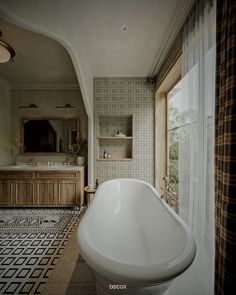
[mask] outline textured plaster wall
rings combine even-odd
[[[8,1],[0,0],[0,11],[1,17],[8,21],[25,28],[43,34],[56,40],[62,44],[67,50],[70,55],[73,65],[75,69],[82,94],[87,114],[88,114],[88,179],[92,182],[94,178],[93,163],[93,96],[93,80],[90,65],[86,62],[88,61],[86,48],[82,49],[83,42],[79,39],[80,35],[78,34],[76,29],[78,25],[76,21],[78,17],[78,11],[76,8],[66,9],[67,5],[71,6],[72,2],[65,4],[65,0],[40,1],[34,1],[16,0]],[[77,5],[79,1],[74,1],[75,5]],[[57,12],[55,14],[55,7],[57,8]],[[73,15],[70,14],[72,10]]]
[[[11,91],[9,85],[5,82],[0,79],[0,165],[7,165],[11,163],[11,147],[10,143],[11,135]]]
[[[124,178],[124,177],[140,179],[149,182],[150,184],[154,184],[154,95],[153,86],[147,85],[145,78],[101,78],[99,77],[94,79],[94,156],[95,178],[98,178],[100,183],[106,180],[116,178]],[[132,115],[133,155],[133,159],[128,161],[97,161],[97,158],[101,156],[101,149],[99,152],[99,143],[97,136],[101,135],[99,123],[99,117],[104,116],[129,116]],[[122,148],[119,144],[117,148]]]

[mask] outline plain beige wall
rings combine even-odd
[[[10,87],[7,82],[3,80],[0,77],[0,165],[7,165],[11,164],[11,146],[10,142],[11,136],[11,92]]]

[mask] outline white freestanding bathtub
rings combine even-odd
[[[142,294],[165,294],[172,281],[189,267],[193,261],[196,254],[196,245],[194,237],[189,231],[185,224],[179,217],[160,197],[154,188],[146,182],[132,179],[115,179],[103,183],[99,186],[92,202],[85,214],[78,228],[78,245],[81,253],[86,262],[96,272],[97,294],[133,294],[137,295]]]

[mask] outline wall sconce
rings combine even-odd
[[[74,108],[76,107],[70,104],[66,104],[68,103],[64,104],[66,105],[56,106],[56,108]]]
[[[32,108],[30,109],[35,108],[40,108],[35,104],[30,104],[27,106],[20,106],[17,108]]]

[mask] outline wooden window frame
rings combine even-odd
[[[182,65],[181,63],[182,59],[180,54],[170,68],[170,69],[156,88],[155,95],[155,127],[154,125],[155,133],[155,187],[161,195],[161,190],[163,177],[167,174],[168,168],[168,115],[168,102],[167,95],[170,90],[181,80],[181,71]]]

